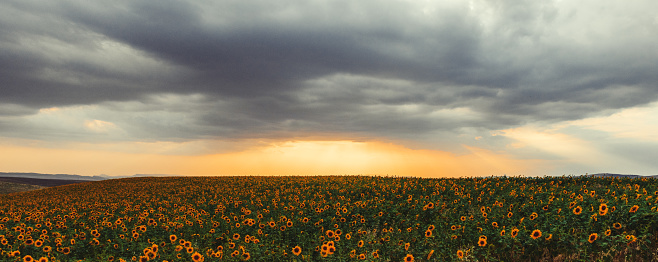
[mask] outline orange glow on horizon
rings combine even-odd
[[[85,175],[97,175],[101,174],[127,176],[135,174],[168,174],[201,176],[212,175],[381,175],[431,177],[456,177],[502,175],[529,175],[542,164],[539,160],[520,160],[479,148],[465,147],[470,153],[462,155],[457,155],[447,152],[432,150],[414,150],[396,144],[373,141],[364,142],[342,141],[289,141],[268,144],[261,147],[253,147],[239,152],[198,155],[168,155],[81,149],[47,148],[23,146],[0,146],[0,158],[4,159],[0,166],[0,171],[7,172],[63,173]]]

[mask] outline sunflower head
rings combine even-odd
[[[484,239],[480,238],[478,241],[478,245],[482,247],[486,246],[487,242],[486,239]]]
[[[635,213],[639,208],[639,206],[637,205],[635,205],[631,207],[629,211],[629,213]]]
[[[301,249],[302,251],[301,247],[297,246],[296,246],[292,249],[292,253],[297,256],[301,254]]]
[[[589,235],[588,242],[593,243],[596,239],[597,241],[598,235],[597,233],[593,233]]]

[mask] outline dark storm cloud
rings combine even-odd
[[[580,6],[548,1],[443,1],[439,3],[416,1],[295,1],[258,2],[246,1],[114,1],[107,3],[88,1],[4,1],[0,13],[0,101],[8,110],[0,115],[31,115],[41,108],[72,105],[99,105],[106,110],[94,116],[114,122],[136,137],[154,136],[163,139],[178,139],[207,137],[298,137],[313,133],[338,134],[413,139],[419,137],[426,139],[437,133],[457,134],[502,129],[530,122],[571,120],[658,100],[658,55],[655,51],[658,20],[650,10],[657,5],[653,1],[636,2],[621,6],[593,1]],[[166,94],[182,96],[202,96],[201,100],[148,100]],[[127,110],[120,107],[131,103],[139,105]],[[7,127],[12,119],[0,119]],[[149,109],[153,104],[160,110]]]
[[[158,2],[130,2],[118,10],[86,8],[78,5],[67,7],[64,12],[70,13],[71,19],[87,26],[98,32],[177,64],[192,68],[198,73],[197,80],[192,87],[196,91],[225,93],[232,95],[248,95],[285,91],[291,88],[299,88],[300,81],[338,72],[396,77],[421,81],[434,81],[455,78],[467,79],[463,69],[475,63],[475,50],[477,43],[474,22],[447,10],[434,14],[446,16],[436,23],[420,23],[409,16],[411,11],[408,5],[394,11],[395,6],[379,10],[374,8],[377,3],[344,4],[344,6],[356,5],[354,11],[341,12],[340,2],[333,8],[310,6],[298,11],[297,3],[278,3],[274,6],[222,4],[211,6],[210,15],[221,16],[233,12],[226,24],[215,24],[212,17],[204,20],[202,7],[183,2],[162,3]],[[302,16],[291,20],[286,18],[267,18],[270,13],[285,12],[287,8]],[[361,20],[360,16],[367,16],[370,11],[373,17],[367,17],[361,22],[349,23],[350,19]],[[330,18],[316,19],[315,14]],[[347,17],[348,22],[342,21],[342,17]],[[177,93],[180,87],[173,87]]]

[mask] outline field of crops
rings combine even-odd
[[[0,196],[0,261],[352,261],[635,261],[658,261],[658,180],[579,177],[524,178],[516,177],[439,179],[356,176],[330,176],[326,177],[184,177],[119,179],[69,185]]]

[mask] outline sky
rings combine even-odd
[[[206,175],[348,175],[365,174],[430,177],[511,176],[552,176],[606,172],[645,175],[658,175],[658,69],[658,0],[621,1],[447,0],[438,1],[312,0],[257,1],[251,0],[148,0],[85,1],[3,0],[0,7],[0,171],[122,176],[137,174]]]

